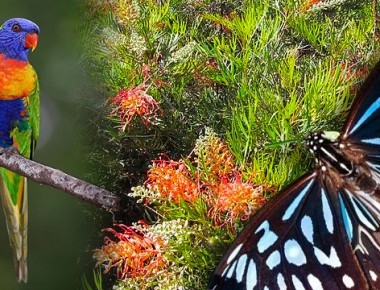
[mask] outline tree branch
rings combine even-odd
[[[120,210],[120,198],[114,194],[106,190],[71,176],[61,171],[33,161],[22,156],[18,153],[17,149],[13,147],[10,147],[5,149],[1,148],[2,152],[0,155],[0,166],[10,170],[26,177],[29,179],[41,184],[45,184],[66,192],[78,198],[103,208],[109,211],[116,212]]]

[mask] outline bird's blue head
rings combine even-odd
[[[27,61],[28,53],[30,49],[34,50],[36,48],[38,41],[38,37],[40,32],[39,28],[36,24],[29,20],[21,18],[13,18],[6,21],[0,28],[0,53],[3,54],[5,58],[15,59],[23,61]]]

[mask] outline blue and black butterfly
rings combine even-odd
[[[213,276],[208,289],[213,290],[232,289],[241,290],[308,289],[317,290],[355,289],[359,290],[370,289],[380,289],[380,63],[378,63],[357,94],[342,133],[334,136],[323,132],[313,133],[307,137],[306,146],[315,154],[318,165],[314,170],[295,181],[261,210],[245,228],[222,259]]]

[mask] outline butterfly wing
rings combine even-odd
[[[269,289],[328,289],[332,290],[345,289],[380,289],[380,132],[380,62],[375,67],[359,91],[352,108],[343,131],[338,141],[342,146],[341,150],[350,150],[355,164],[359,164],[356,170],[362,171],[354,177],[336,176],[330,168],[324,170],[320,168],[296,181],[281,193],[257,214],[238,237],[226,254],[216,270],[208,289],[217,290],[234,289],[238,290]],[[359,188],[372,189],[366,191]],[[349,183],[361,183],[352,185]]]
[[[345,189],[340,189],[338,194],[339,198],[341,213],[343,220],[345,230],[353,252],[358,260],[360,269],[365,276],[372,289],[380,289],[380,206],[379,202],[374,199],[369,195],[363,192],[356,192]]]
[[[349,186],[343,187],[339,193],[341,204],[341,208],[345,223],[344,227],[355,254],[360,264],[362,270],[373,289],[380,289],[380,61],[375,66],[359,91],[353,104],[341,137],[341,142],[345,144],[349,149],[355,153],[358,162],[363,171],[361,178],[356,180],[358,186],[368,190],[349,189]]]
[[[216,270],[208,289],[217,290],[237,289],[235,290],[272,289],[369,289],[362,272],[358,268],[358,263],[347,240],[347,236],[343,229],[344,222],[341,216],[336,214],[336,209],[340,207],[337,194],[326,193],[332,190],[326,186],[320,177],[320,172],[318,170],[304,176],[288,187],[259,212],[238,237],[226,254]]]
[[[348,140],[356,144],[366,146],[380,153],[380,62],[375,65],[375,66],[361,87],[355,99],[343,130],[342,137],[343,140]]]

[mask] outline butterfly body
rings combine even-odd
[[[308,136],[306,142],[307,147],[316,157],[317,167],[311,172],[304,175],[279,194],[253,218],[234,242],[217,268],[208,289],[217,290],[251,290],[294,289],[299,290],[380,289],[380,64],[378,64],[359,92],[342,133],[332,137],[327,133],[317,132]]]
[[[322,171],[319,175],[323,178],[323,182],[331,188],[330,192],[337,192],[338,188],[343,188],[350,189],[350,191],[360,191],[367,194],[376,196],[376,192],[380,190],[380,175],[370,167],[365,160],[367,155],[361,148],[340,139],[334,140],[327,138],[323,132],[318,132],[309,135],[306,144],[310,151],[316,156],[316,161],[319,167],[315,170]]]

